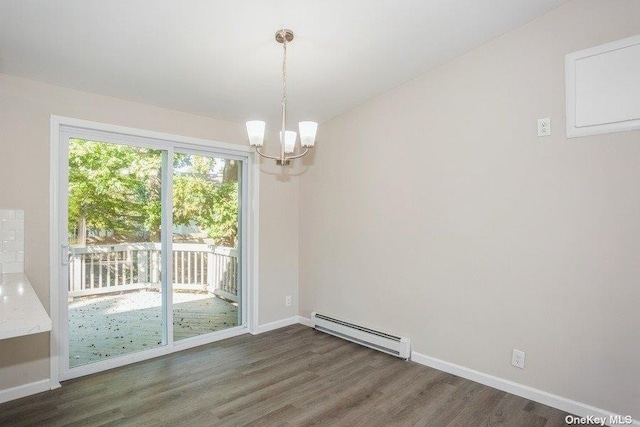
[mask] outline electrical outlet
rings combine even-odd
[[[550,118],[543,118],[537,120],[537,133],[538,137],[547,136],[551,135],[551,129]]]
[[[513,349],[512,352],[512,362],[511,360],[512,365],[518,368],[523,369],[524,369],[525,365],[525,352],[521,351],[522,350]]]
[[[291,307],[292,305],[292,297],[293,296],[289,295],[285,297],[285,306],[287,307]]]

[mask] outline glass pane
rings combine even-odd
[[[173,200],[173,334],[175,341],[240,325],[239,292],[240,274],[238,259],[238,240],[239,206],[238,197],[240,162],[232,160],[191,154],[176,153],[174,157]]]
[[[69,327],[69,364],[70,368],[164,345],[163,332],[161,270],[161,210],[162,164],[167,152],[115,144],[77,139],[69,139],[69,153],[68,228],[73,257],[69,266],[68,301]]]

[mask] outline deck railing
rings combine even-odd
[[[72,258],[69,270],[69,296],[73,297],[147,288],[159,289],[161,281],[162,264],[160,243],[133,243],[129,244],[99,245],[72,248]],[[238,291],[237,282],[239,277],[237,249],[204,244],[173,243],[173,268],[172,281],[174,290],[185,290],[208,291],[234,301],[238,301]]]

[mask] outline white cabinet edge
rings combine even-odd
[[[570,138],[600,134],[627,131],[640,129],[640,119],[614,123],[580,127],[576,127],[576,73],[575,65],[577,60],[617,50],[636,45],[640,45],[640,35],[638,35],[571,53],[565,55],[566,115],[566,127],[567,137]]]

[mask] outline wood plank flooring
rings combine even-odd
[[[317,426],[564,426],[564,412],[412,362],[407,362],[299,325],[295,325],[256,336],[246,335],[63,383],[62,388],[0,405],[0,426]]]

